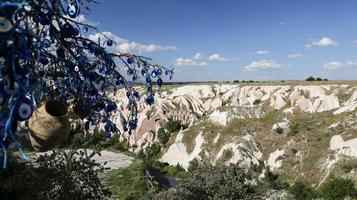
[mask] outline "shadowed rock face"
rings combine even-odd
[[[209,84],[205,85],[165,86],[155,95],[155,104],[148,107],[142,99],[139,103],[139,120],[138,127],[132,135],[124,134],[133,147],[133,151],[137,152],[158,141],[156,131],[170,119],[177,120],[189,127],[177,134],[173,134],[171,141],[163,151],[161,160],[174,165],[179,164],[187,168],[191,160],[195,159],[209,161],[214,164],[218,162],[231,163],[238,163],[248,166],[262,162],[272,170],[281,173],[286,173],[287,167],[293,173],[298,173],[304,176],[311,176],[316,183],[322,182],[321,175],[323,169],[334,168],[338,163],[327,166],[331,156],[337,155],[341,148],[346,152],[355,152],[349,141],[356,138],[357,126],[351,125],[357,104],[357,86],[351,85],[263,85],[259,86],[237,85]],[[111,97],[116,100],[121,109],[113,114],[112,118],[122,132],[123,116],[127,118],[128,112],[124,106],[126,102],[125,92],[120,91]],[[341,137],[347,137],[342,146],[331,148],[329,144],[333,135],[341,135]],[[345,153],[339,162],[357,158],[354,153]],[[312,159],[313,151],[319,151]],[[333,124],[341,121],[339,126]],[[338,139],[333,138],[334,145]],[[336,127],[344,127],[338,131]]]

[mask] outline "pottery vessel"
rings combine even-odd
[[[29,132],[30,136],[31,144],[33,148],[39,151],[46,151],[51,149],[57,146],[63,142],[67,139],[70,132],[70,124],[68,116],[68,109],[66,105],[59,101],[55,100],[48,100],[37,110],[34,112],[29,121]]]

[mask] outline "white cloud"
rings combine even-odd
[[[290,54],[288,57],[292,59],[303,58],[304,58],[304,55],[300,53],[295,53],[297,54]]]
[[[204,54],[200,52],[197,52],[193,57],[189,58],[185,58],[181,57],[176,59],[173,61],[171,62],[176,66],[207,66],[210,64],[207,62],[212,61],[228,61],[229,59],[223,57],[218,54],[214,54],[210,56],[207,58],[205,58]]]
[[[204,55],[202,53],[198,52],[197,52],[193,58],[193,59],[200,60],[204,58]]]
[[[272,69],[281,68],[281,65],[272,60],[261,60],[259,61],[254,61],[248,65],[244,67],[245,69],[243,70],[248,71],[254,71],[261,70]]]
[[[343,67],[348,67],[357,66],[357,60],[353,61],[354,60],[347,61],[344,63],[336,60],[325,64],[324,65],[323,67],[331,70],[345,68]]]
[[[324,68],[331,69],[339,69],[345,66],[344,65],[344,64],[339,61],[331,61],[331,62],[324,64]]]
[[[204,61],[202,62],[198,62],[193,59],[186,59],[181,57],[176,59],[173,62],[174,65],[177,66],[205,66],[209,65],[208,63]]]
[[[319,40],[314,40],[310,43],[305,45],[306,48],[311,48],[312,46],[327,47],[334,47],[338,46],[338,43],[335,41],[327,37],[324,37]]]
[[[174,50],[178,49],[174,46],[162,46],[154,44],[145,45],[132,41],[131,41],[121,38],[110,32],[102,32],[101,34],[99,33],[89,35],[88,38],[92,40],[93,41],[97,42],[99,37],[103,42],[107,40],[103,35],[112,40],[116,43],[111,47],[107,47],[108,51],[115,52],[126,52],[135,53],[150,52],[161,51]]]
[[[86,24],[92,26],[98,26],[99,24],[97,21],[96,23],[89,20],[82,14],[81,14],[77,16],[74,20],[80,23]]]
[[[268,51],[263,50],[259,50],[255,53],[259,55],[265,55],[269,53]]]
[[[357,60],[352,61],[351,59],[351,61],[347,61],[346,64],[348,66],[357,66]]]
[[[209,60],[212,61],[226,61],[229,59],[220,56],[219,54],[211,54],[213,55],[209,56]]]

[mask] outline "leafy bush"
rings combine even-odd
[[[170,132],[168,133],[171,133],[179,131],[181,129],[182,125],[180,121],[176,121],[176,120],[169,119],[168,123],[167,121],[164,127],[166,129]]]
[[[165,128],[159,128],[157,134],[158,134],[158,138],[161,144],[165,145],[169,140],[171,135],[171,133],[169,132],[167,132],[163,129]]]
[[[146,149],[145,156],[148,160],[151,160],[152,159],[160,153],[161,149],[161,145],[157,143],[155,143],[153,144]]]
[[[111,171],[103,177],[104,185],[108,187],[112,194],[111,198],[115,199],[126,200],[133,199],[131,200],[144,199],[152,199],[153,194],[158,192],[162,189],[168,188],[165,177],[156,170],[144,162],[140,160],[136,160],[128,167]]]
[[[78,133],[71,135],[69,139],[63,144],[60,146],[63,148],[69,148],[76,149],[89,148],[108,149],[112,149],[124,152],[128,151],[129,147],[129,145],[127,141],[120,141],[119,139],[119,135],[114,135],[109,139],[105,137],[105,133],[103,132],[87,135],[86,136],[85,138],[83,133]]]
[[[311,77],[306,78],[306,81],[315,81],[315,78],[313,76],[309,76]]]
[[[298,181],[299,182],[295,182],[288,190],[288,192],[291,196],[292,194],[293,199],[300,200],[302,199],[307,200],[311,200],[316,198],[317,197],[317,193],[313,190],[313,188],[306,183]]]
[[[300,128],[300,124],[299,122],[295,122],[291,124],[289,128],[290,128],[290,131],[289,136],[294,136],[299,132]]]
[[[241,168],[236,165],[228,165],[230,166],[218,165],[214,166],[210,165],[200,165],[196,170],[188,174],[186,182],[178,185],[176,192],[166,192],[166,194],[174,199],[179,199],[186,200],[193,199],[198,200],[215,199],[219,199],[223,200],[228,199],[260,199],[258,195],[250,185],[246,184],[246,176],[245,172]]]
[[[350,172],[354,169],[357,169],[357,159],[352,159],[348,161],[342,165],[342,169],[343,169],[345,173],[349,173]]]
[[[106,190],[97,176],[104,171],[104,167],[96,163],[91,158],[97,153],[93,152],[90,156],[86,151],[72,151],[54,151],[49,155],[42,155],[35,160],[35,164],[27,163],[21,163],[15,160],[11,160],[9,168],[5,170],[0,170],[0,195],[2,200],[20,200],[25,199],[48,200],[48,199],[55,200],[71,200],[84,199],[93,200],[104,199],[110,195],[109,191]]]
[[[328,200],[340,200],[344,199],[348,197],[356,198],[357,196],[357,190],[352,180],[348,179],[336,178],[334,178],[322,185],[320,189],[320,195],[323,199]]]
[[[260,99],[256,99],[255,101],[254,99],[253,105],[257,105],[261,103],[261,100]]]
[[[288,184],[285,182],[284,182],[279,179],[279,175],[274,173],[273,172],[269,170],[269,167],[265,172],[265,176],[263,180],[266,187],[266,189],[270,189],[279,190],[284,189],[288,187]]]
[[[189,162],[189,164],[188,171],[191,172],[195,171],[199,166],[199,163],[197,159],[196,158],[192,160]]]

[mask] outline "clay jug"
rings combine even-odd
[[[34,112],[29,121],[29,132],[30,136],[31,144],[33,148],[39,151],[46,151],[52,149],[66,140],[70,132],[70,124],[68,116],[68,111],[67,106],[60,102],[56,100],[48,100],[37,110]]]

